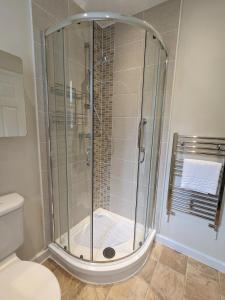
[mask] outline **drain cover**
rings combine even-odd
[[[108,247],[104,249],[103,252],[103,256],[108,259],[110,259],[114,257],[116,253],[114,249],[110,247]]]

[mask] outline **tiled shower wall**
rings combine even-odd
[[[113,107],[112,112],[113,118],[112,141],[113,146],[112,155],[111,184],[111,189],[110,210],[123,216],[134,220],[135,214],[136,192],[137,183],[138,151],[137,145],[138,137],[138,125],[140,117],[143,73],[144,53],[144,30],[124,24],[117,23],[115,26],[115,55],[113,73],[114,78]]]
[[[90,146],[91,118],[89,118],[91,112],[89,104],[88,85],[89,76],[88,75],[89,61],[88,61],[90,45],[91,31],[91,27],[89,23],[81,23],[69,26],[62,31],[57,32],[47,38],[47,56],[49,95],[48,97],[49,103],[51,141],[51,162],[53,186],[55,233],[56,237],[67,232],[67,224],[71,228],[80,222],[81,220],[90,215],[91,209],[91,191],[92,171],[91,164],[88,160],[87,151]],[[61,241],[65,247],[67,243],[67,234]],[[67,92],[65,98],[64,87],[64,79]],[[70,88],[72,88],[72,94],[70,94]]]
[[[94,48],[94,55],[93,59],[94,65],[94,111],[93,120],[94,126],[93,131],[94,135],[93,148],[93,154],[94,158],[93,165],[94,183],[93,196],[94,209],[104,206],[101,200],[101,152],[102,130],[102,88],[102,33],[102,29],[96,22],[94,25],[94,41],[95,39]]]
[[[113,73],[114,51],[114,26],[112,25],[103,29],[103,58],[102,81],[102,130],[102,139],[101,156],[102,172],[101,179],[101,196],[103,203],[103,208],[109,209],[110,201],[110,186],[111,166],[112,144],[112,120],[113,82]]]
[[[93,181],[94,209],[101,207],[108,210],[110,207],[110,177],[111,173],[112,137],[112,107],[113,85],[113,71],[114,49],[114,25],[103,27],[103,28],[95,22],[94,29],[94,129],[93,127],[94,135],[94,176]]]
[[[114,86],[113,103],[112,156],[111,183],[111,189],[110,210],[124,216],[134,219],[135,205],[135,198],[137,162],[137,133],[141,94],[141,52],[141,40],[144,38],[140,30],[118,23],[115,25]],[[161,142],[161,149],[159,154],[160,160],[158,179],[158,187],[156,201],[157,205],[156,216],[156,222],[160,220],[160,216],[162,201],[162,188],[165,176],[165,164],[168,141],[169,122],[172,97],[172,89],[174,77],[174,69],[178,32],[181,0],[169,0],[152,8],[139,13],[137,17],[146,21],[153,25],[161,35],[167,46],[169,54],[168,59],[167,79],[165,89],[165,102],[163,116],[163,128]],[[144,204],[145,197],[144,188],[142,197],[143,203],[139,203],[140,205]],[[148,89],[145,93],[150,93],[152,89]],[[151,81],[152,76],[150,71],[149,81]],[[139,62],[139,68],[137,67]]]
[[[89,62],[88,60],[90,48],[91,30],[90,24],[80,23],[66,29],[67,34],[68,52],[68,65],[65,70],[68,70],[68,76],[67,85],[71,80],[74,90],[75,96],[72,106],[70,103],[73,122],[72,122],[70,127],[68,123],[67,129],[69,133],[69,139],[67,147],[67,151],[69,156],[68,171],[68,186],[67,186],[69,193],[69,223],[70,229],[86,217],[90,215],[91,207],[91,193],[92,171],[91,164],[88,160],[87,150],[91,148],[90,131],[91,133],[91,111],[89,105],[88,85],[89,77],[88,73],[89,67]]]

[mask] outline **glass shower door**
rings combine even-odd
[[[159,92],[159,86],[163,92],[164,83],[161,77],[161,67],[160,63],[161,51],[161,45],[150,32],[147,31],[145,41],[145,54],[143,76],[142,104],[141,111],[141,117],[139,125],[139,133],[138,146],[139,150],[138,167],[138,173],[136,199],[136,221],[134,243],[134,249],[139,248],[143,243],[152,227],[146,227],[147,223],[152,225],[151,221],[153,216],[156,179],[157,167],[157,163],[159,147],[160,128],[162,113],[163,94]]]
[[[67,145],[66,133],[67,129],[66,116],[65,93],[64,58],[64,30],[59,31],[54,33],[46,38],[46,52],[48,76],[48,105],[49,119],[50,141],[51,147],[50,151],[52,174],[51,172],[52,182],[52,192],[54,204],[53,208],[54,220],[54,241],[66,250],[69,250],[69,232],[68,227],[69,223],[68,214],[68,194]]]
[[[92,243],[93,236],[92,215],[92,139],[92,117],[93,113],[92,102],[92,50],[93,26],[92,22],[80,22],[82,23],[73,24],[48,36],[46,40],[47,46],[48,81],[50,133],[53,187],[55,241],[66,250],[75,256],[82,259],[91,260],[93,256]]]
[[[161,140],[160,142],[162,122],[163,108],[163,104],[165,89],[165,84],[167,63],[167,59],[166,54],[164,50],[160,48],[159,57],[159,61],[157,74],[156,99],[155,116],[153,138],[151,154],[151,166],[149,176],[148,199],[147,201],[148,205],[146,212],[145,235],[145,239],[149,232],[153,228],[155,218],[154,213],[156,208],[155,206],[157,193],[158,169],[158,164],[160,157],[160,146]]]
[[[92,150],[93,146],[92,121],[93,112],[92,103],[92,50],[93,26],[92,22],[81,22],[68,26],[65,30],[65,79],[67,88],[66,103],[67,133],[67,150],[68,158],[67,162],[68,178],[69,222],[70,252],[77,257],[87,260],[92,260],[93,256],[93,249],[92,245],[93,233],[92,219],[93,221],[92,196]]]

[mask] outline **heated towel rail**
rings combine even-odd
[[[217,231],[220,223],[221,208],[222,204],[225,180],[225,168],[224,164],[225,160],[225,138],[204,137],[196,136],[189,136],[179,135],[178,133],[174,133],[173,140],[173,144],[171,160],[169,186],[167,205],[168,222],[170,215],[175,215],[175,211],[178,211],[202,218],[210,221],[209,226],[210,227]],[[222,162],[222,166],[218,184],[218,190],[216,195],[206,194],[184,189],[180,187],[183,165],[183,158],[192,158],[218,161]]]

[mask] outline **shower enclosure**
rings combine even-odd
[[[159,151],[167,52],[162,40],[157,32],[147,23],[135,18],[100,12],[102,13],[87,13],[73,16],[46,32],[46,47],[48,90],[48,106],[52,188],[53,234],[54,240],[50,247],[52,251],[67,267],[84,280],[94,282],[96,280],[80,276],[83,263],[87,270],[89,266],[95,266],[95,272],[103,261],[104,267],[117,265],[119,272],[121,263],[130,257],[134,258],[144,246],[149,248],[154,236],[154,219],[158,157]],[[114,277],[106,282],[119,280],[123,277]],[[132,272],[141,267],[139,263]],[[147,253],[141,261],[143,265]],[[146,242],[151,235],[151,241]],[[104,282],[103,278],[98,282]]]

